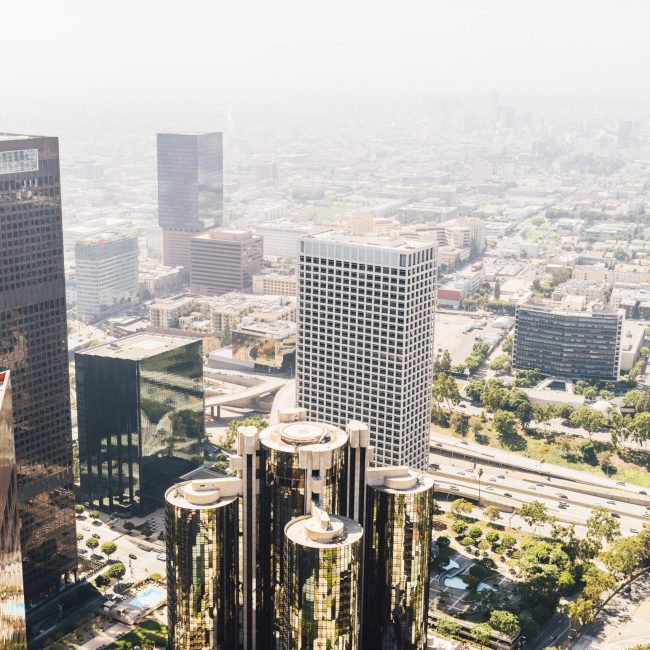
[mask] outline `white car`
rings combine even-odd
[[[159,554],[155,557],[160,561],[166,561],[166,556],[162,554]]]

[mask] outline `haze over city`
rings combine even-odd
[[[645,0],[357,2],[57,1],[3,6],[0,17],[0,650],[379,650],[650,650],[650,168],[649,5]]]

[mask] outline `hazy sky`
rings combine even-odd
[[[649,99],[650,4],[648,0],[339,0],[176,0],[31,0],[27,3],[5,2],[0,12],[0,128],[21,117],[40,113],[48,105],[60,113],[102,106],[119,114],[131,102],[135,108],[144,100],[160,107],[249,102],[256,105],[312,97],[348,97],[366,93],[446,95],[499,91],[502,96],[607,96],[621,102]]]

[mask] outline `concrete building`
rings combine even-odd
[[[297,326],[295,322],[287,321],[275,321],[271,323],[258,321],[249,317],[244,317],[232,330],[232,358],[251,364],[253,370],[266,372],[283,370],[288,371],[293,369],[295,361]]]
[[[430,242],[355,238],[330,232],[302,239],[299,264],[299,319],[297,363],[298,405],[306,408],[311,418],[339,425],[350,419],[369,422],[378,465],[407,465],[422,468],[428,467],[436,276],[435,244]]]
[[[222,132],[207,133],[159,133],[157,137],[158,195],[159,224],[162,229],[162,260],[165,265],[189,268],[190,260],[190,240],[197,233],[224,225],[223,204],[223,151]]]
[[[161,506],[165,492],[183,474],[202,465],[203,459],[204,424],[203,365],[201,340],[142,333],[75,354],[81,491],[92,506],[111,512],[141,516]]]
[[[103,232],[84,239],[77,240],[75,250],[77,313],[82,318],[95,319],[109,312],[117,306],[136,302],[138,298],[138,258],[139,254],[137,232],[132,230],[124,232]]]
[[[252,276],[261,271],[263,259],[263,244],[262,237],[249,231],[237,230],[213,230],[197,236],[191,240],[190,293],[201,295],[219,295],[234,291],[250,291],[252,287]]]
[[[299,240],[304,236],[323,229],[319,229],[311,224],[298,223],[289,221],[275,221],[262,223],[255,226],[255,232],[259,235],[263,237],[263,252],[265,257],[278,257],[288,259],[296,259],[298,256]]]
[[[253,293],[256,294],[270,295],[293,296],[297,295],[297,277],[295,273],[277,273],[273,272],[254,275],[252,279]]]
[[[517,308],[515,325],[513,355],[513,367],[517,369],[539,369],[543,375],[569,379],[602,380],[617,381],[621,363],[621,337],[624,318],[623,312],[594,307],[583,311],[568,311],[551,309],[547,306],[525,305]]]
[[[11,370],[15,443],[21,523],[21,540],[25,597],[28,605],[56,591],[77,573],[77,560],[73,488],[74,482],[69,389],[66,309],[58,138],[52,137],[0,134],[0,242],[1,246],[0,297],[0,367]]]

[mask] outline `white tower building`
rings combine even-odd
[[[428,468],[436,282],[436,246],[433,242],[354,237],[328,232],[304,237],[300,243],[299,270],[299,328],[297,356],[297,403],[307,410],[309,419],[344,427],[349,420],[368,422],[377,465],[404,465],[424,469]]]

